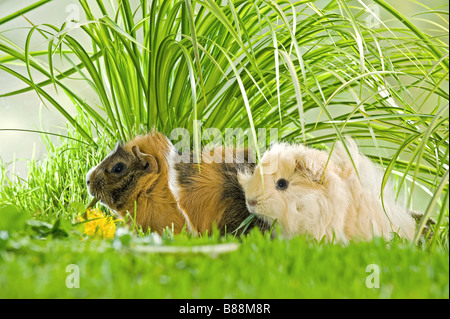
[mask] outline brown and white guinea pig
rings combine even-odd
[[[143,136],[139,136],[124,144],[117,144],[116,148],[99,164],[91,169],[87,174],[86,181],[90,195],[123,217],[129,212],[131,216],[136,216],[136,224],[142,226],[145,232],[148,227],[153,231],[161,233],[167,226],[178,234],[186,224],[188,231],[195,233],[204,233],[212,230],[213,224],[219,228],[222,234],[234,231],[250,214],[246,206],[244,193],[237,179],[237,169],[244,169],[251,170],[254,164],[248,163],[248,157],[244,163],[216,163],[202,160],[200,164],[191,161],[184,163],[179,161],[180,157],[174,146],[167,137],[159,133],[154,132]],[[254,218],[248,230],[257,225],[263,231],[269,228],[262,220]]]
[[[329,152],[306,147],[302,145],[274,144],[263,156],[260,163],[253,172],[240,172],[238,178],[246,194],[247,206],[251,212],[270,223],[276,219],[280,225],[283,235],[288,238],[300,234],[306,234],[317,239],[336,240],[344,243],[351,239],[369,239],[376,236],[391,238],[393,231],[404,238],[413,239],[415,231],[415,221],[407,209],[396,203],[388,189],[384,190],[384,211],[380,197],[383,173],[366,157],[359,153],[356,144],[348,138],[347,145],[355,165],[351,161],[340,141],[329,160]]]

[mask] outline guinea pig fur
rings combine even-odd
[[[170,148],[168,140],[164,135],[156,133],[149,135],[137,137],[125,144],[117,144],[115,149],[99,164],[91,169],[87,174],[86,181],[90,195],[96,197],[104,205],[116,212],[120,216],[124,218],[128,211],[132,216],[136,216],[135,222],[145,230],[149,227],[153,231],[161,233],[166,226],[173,229],[177,233],[181,231],[185,223],[184,217],[178,209],[178,205],[167,184],[168,166],[164,155]]]
[[[89,193],[121,216],[128,212],[133,216],[136,209],[136,223],[146,230],[149,226],[152,231],[161,233],[166,226],[173,229],[175,233],[179,233],[186,224],[188,230],[194,233],[204,233],[211,230],[215,224],[222,234],[234,231],[250,214],[246,206],[244,193],[237,179],[237,173],[239,169],[251,170],[254,164],[248,163],[248,155],[245,151],[245,163],[216,163],[202,159],[200,164],[194,162],[192,153],[188,164],[179,161],[179,156],[170,140],[164,135],[155,132],[142,136],[138,136],[124,145],[120,145],[98,165],[90,170],[86,179]],[[256,226],[263,230],[269,229],[264,221],[254,218],[248,230]]]
[[[375,236],[390,239],[395,231],[399,236],[409,239],[414,238],[415,222],[407,209],[396,203],[387,186],[383,193],[384,211],[380,196],[383,173],[366,157],[359,153],[356,144],[348,138],[346,144],[355,165],[353,165],[346,150],[340,141],[330,157],[328,152],[306,147],[302,145],[292,145],[281,143],[273,145],[263,156],[260,163],[253,172],[239,172],[238,179],[244,190],[249,211],[271,223],[275,220],[280,224],[283,236],[289,238],[299,234],[306,234],[314,238],[346,242],[351,239],[369,239]]]
[[[243,190],[237,179],[238,171],[244,170],[249,171],[253,170],[255,164],[250,162],[248,149],[237,150],[233,149],[231,154],[232,162],[227,164],[225,148],[219,147],[213,149],[208,152],[203,151],[200,165],[193,162],[193,153],[190,154],[190,161],[186,163],[180,161],[179,155],[173,145],[166,157],[169,164],[169,186],[177,201],[180,209],[185,217],[188,230],[197,233],[204,233],[212,230],[212,225],[216,225],[222,234],[235,231],[250,214],[247,208]],[[261,231],[267,231],[270,227],[262,219],[254,218],[251,222],[246,232],[257,226]],[[211,151],[221,157],[219,163],[214,162],[216,155],[212,156]]]

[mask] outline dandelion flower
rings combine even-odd
[[[116,224],[111,216],[107,216],[99,209],[93,209],[89,208],[86,213],[86,219],[80,216],[80,221],[84,223],[84,233],[91,237],[94,237],[106,239],[114,238],[116,228]]]

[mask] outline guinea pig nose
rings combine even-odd
[[[255,206],[257,205],[257,201],[253,199],[248,199],[247,202],[249,206]]]

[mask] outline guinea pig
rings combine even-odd
[[[244,193],[237,179],[238,169],[251,170],[254,164],[248,162],[248,157],[244,157],[244,163],[215,163],[202,157],[200,163],[194,163],[192,152],[188,163],[180,162],[178,153],[169,139],[160,133],[154,132],[143,136],[139,136],[124,144],[117,144],[116,148],[99,164],[91,169],[85,177],[89,193],[120,216],[125,216],[127,212],[136,217],[135,222],[145,230],[161,232],[168,227],[178,234],[185,226],[193,234],[211,232],[214,224],[222,234],[234,232],[250,214],[246,206]],[[263,231],[269,229],[265,222],[254,217],[247,230],[257,226]],[[234,157],[238,152],[234,151]]]
[[[254,171],[239,172],[238,179],[244,190],[249,211],[269,223],[275,220],[280,224],[283,237],[289,238],[299,234],[306,234],[320,240],[344,242],[353,239],[369,239],[375,236],[390,239],[394,232],[407,239],[413,239],[415,231],[415,221],[407,209],[396,203],[388,189],[383,192],[384,209],[380,196],[383,173],[365,156],[359,153],[356,145],[351,139],[347,139],[347,144],[353,163],[340,141],[330,157],[328,152],[299,145],[292,145],[281,143],[273,145],[263,156],[260,163]]]
[[[89,194],[123,218],[129,212],[135,219],[135,223],[145,230],[149,227],[153,230],[161,233],[166,226],[173,227],[174,232],[180,232],[184,226],[185,220],[178,208],[178,205],[167,184],[168,166],[164,155],[170,147],[166,137],[160,134],[153,134],[146,136],[139,136],[125,144],[118,143],[115,148],[101,163],[94,167],[87,173],[86,182]]]

